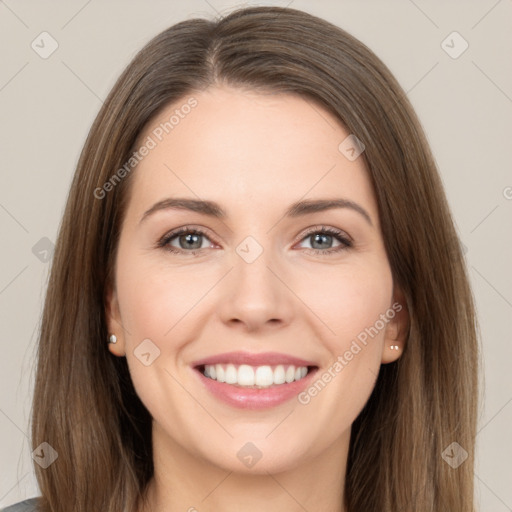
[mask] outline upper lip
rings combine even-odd
[[[218,364],[232,364],[239,365],[244,364],[252,366],[274,365],[285,364],[292,365],[298,367],[316,366],[314,362],[286,354],[274,352],[254,353],[238,351],[234,352],[229,352],[215,355],[198,360],[192,363],[193,367]]]

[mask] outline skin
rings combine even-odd
[[[372,392],[381,365],[395,361],[403,351],[407,314],[401,293],[394,285],[382,238],[375,195],[362,157],[349,161],[337,148],[349,134],[328,111],[297,96],[249,92],[223,86],[192,94],[198,104],[140,163],[134,172],[130,199],[122,227],[113,288],[108,291],[107,314],[109,329],[119,340],[108,348],[115,356],[126,357],[137,393],[153,417],[154,478],[148,489],[149,511],[171,511],[337,511],[344,510],[342,504],[350,428]],[[307,405],[294,398],[276,407],[254,411],[237,409],[221,402],[205,389],[190,363],[215,354],[237,350],[253,352],[277,351],[317,362],[320,376],[348,349],[355,338],[398,301],[404,306]],[[201,213],[174,209],[160,210],[140,220],[156,202],[172,197],[200,198],[218,202],[228,215],[222,220]],[[293,218],[282,217],[287,207],[297,200],[343,198],[359,204],[370,216],[372,225],[353,208],[337,208]],[[206,230],[200,250],[194,256],[179,235],[169,242],[183,254],[174,254],[156,245],[165,234],[184,225]],[[318,246],[308,228],[335,227],[351,238],[352,246],[335,253],[342,243],[330,236]],[[235,251],[247,236],[253,237],[264,251],[250,264]],[[133,352],[147,338],[161,351],[151,365],[144,365]],[[261,451],[261,459],[249,469],[236,454],[249,441]],[[141,142],[191,96],[168,107],[140,135]],[[312,247],[319,248],[325,254],[313,254]]]

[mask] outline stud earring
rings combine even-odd
[[[391,345],[390,348],[392,350],[398,350],[399,348],[399,346],[395,345]]]
[[[117,343],[117,337],[113,334],[112,333],[109,337],[109,339],[108,343],[112,343],[113,344]]]

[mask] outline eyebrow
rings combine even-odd
[[[168,209],[192,211],[220,219],[224,219],[228,216],[218,203],[207,200],[201,200],[189,198],[167,198],[156,203],[144,213],[140,221],[142,222],[155,212]],[[304,200],[293,203],[285,212],[284,216],[294,218],[310,214],[338,208],[348,208],[360,214],[373,227],[373,223],[371,217],[365,209],[357,203],[346,199],[318,199],[314,200]]]

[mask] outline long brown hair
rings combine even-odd
[[[46,470],[34,465],[42,494],[41,510],[55,512],[134,511],[153,474],[151,417],[135,393],[125,359],[112,356],[106,348],[105,290],[111,285],[118,238],[134,170],[105,192],[104,184],[129,160],[141,131],[165,106],[219,83],[252,90],[296,94],[327,109],[366,146],[363,156],[376,193],[385,245],[395,284],[403,291],[411,321],[405,352],[397,362],[382,366],[373,394],[352,426],[345,490],[346,511],[417,512],[473,512],[473,462],[476,425],[478,349],[474,307],[463,257],[436,166],[420,124],[404,92],[385,65],[365,45],[335,25],[293,8],[256,7],[237,10],[218,20],[193,19],[176,24],[155,37],[134,58],[114,86],[94,122],[77,165],[55,249],[42,320],[32,422],[33,447],[47,441],[60,455]],[[442,454],[454,441],[470,455],[455,469]]]

